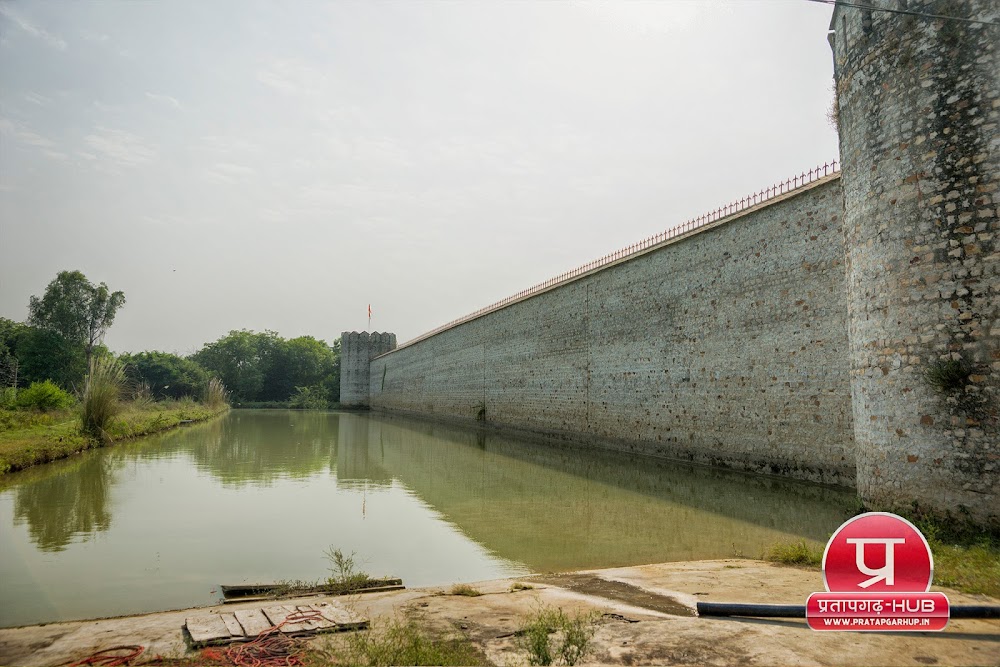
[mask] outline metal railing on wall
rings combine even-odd
[[[575,268],[436,328],[400,345],[405,347],[435,335],[441,332],[505,307],[513,303],[532,296],[595,271],[642,253],[652,248],[686,235],[700,228],[782,196],[840,171],[840,163],[835,160],[809,170],[699,216],[669,228],[664,231]]]

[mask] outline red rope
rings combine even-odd
[[[99,651],[84,659],[70,664],[68,667],[80,667],[86,665],[95,665],[105,667],[123,667],[129,665],[145,651],[144,647],[139,645],[124,645],[110,648]],[[121,655],[112,655],[113,652],[128,651],[128,653]]]
[[[225,655],[228,660],[239,667],[293,667],[305,665],[298,652],[301,643],[279,632],[281,628],[287,624],[324,620],[322,614],[315,610],[293,612],[280,623],[259,633],[255,639],[246,643],[232,645],[225,650]]]

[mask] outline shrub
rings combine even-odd
[[[90,369],[85,385],[81,418],[83,430],[108,440],[107,429],[110,421],[120,410],[119,400],[125,381],[124,365],[112,357],[95,357],[91,362]]]
[[[0,408],[7,409],[11,409],[16,407],[17,390],[13,387],[0,388]]]
[[[472,586],[465,584],[455,584],[448,593],[452,595],[470,597],[477,597],[482,595],[482,592]]]
[[[526,620],[517,634],[517,642],[520,647],[528,652],[530,665],[548,665],[557,664],[574,665],[582,659],[588,650],[590,641],[595,631],[594,614],[577,614],[569,617],[562,609],[543,607]]]
[[[352,551],[350,555],[346,555],[339,549],[335,549],[331,546],[325,553],[325,556],[330,563],[330,575],[327,579],[327,586],[332,590],[339,592],[351,592],[362,588],[371,578],[368,573],[356,570],[355,555]]]
[[[74,401],[71,395],[61,389],[51,381],[47,380],[43,382],[34,382],[27,388],[17,393],[13,403],[19,408],[36,409],[43,411],[63,409],[72,405]]]
[[[288,403],[289,407],[310,410],[324,410],[329,408],[329,402],[326,390],[322,387],[317,385],[308,387],[296,387],[295,391],[289,399]]]
[[[796,542],[773,544],[764,555],[764,560],[783,564],[792,565],[819,566],[822,561],[823,552],[810,548],[803,539]]]

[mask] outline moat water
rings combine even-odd
[[[818,548],[851,512],[853,492],[569,446],[544,446],[493,433],[380,415],[278,411],[234,411],[220,419],[131,443],[125,443],[0,478],[0,627],[181,608],[218,602],[220,584],[322,579],[328,575],[327,549],[354,553],[360,569],[370,574],[400,576],[407,586],[440,585],[543,572],[761,554],[773,542],[803,539]]]

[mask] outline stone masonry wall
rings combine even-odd
[[[374,359],[370,368],[371,408],[473,420],[551,434],[624,450],[846,485],[855,483],[855,460],[848,369],[847,313],[841,217],[843,199],[838,175],[787,196],[605,268]]]
[[[341,381],[340,402],[342,406],[363,408],[369,405],[370,361],[375,357],[396,348],[396,335],[391,333],[343,332],[341,338]]]
[[[837,6],[833,22],[844,195],[854,419],[858,451],[858,490],[872,507],[910,507],[914,501],[928,510],[970,513],[978,522],[1000,524],[1000,431],[997,424],[1000,399],[1000,255],[996,239],[1000,228],[1000,31],[995,27]],[[933,1],[909,0],[907,10],[1000,22],[1000,4],[993,0]],[[875,7],[901,8],[897,0],[876,0]]]

